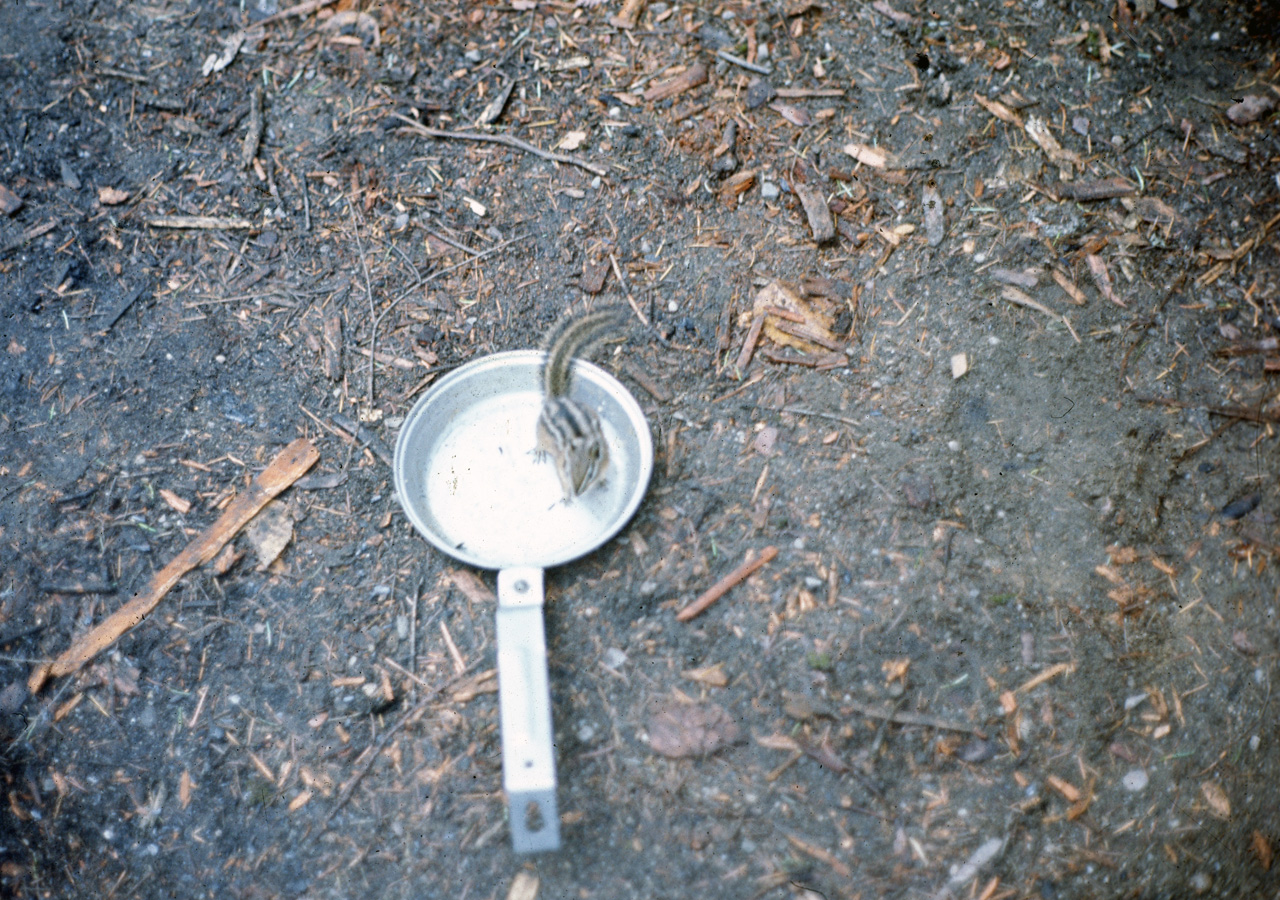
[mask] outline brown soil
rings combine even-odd
[[[307,4],[299,16],[223,3],[7,0],[0,16],[0,634],[0,889],[13,897],[493,898],[759,897],[1280,897],[1280,778],[1277,479],[1280,144],[1275,107],[1246,122],[1241,101],[1280,99],[1274,5],[1141,2],[642,4],[633,28],[615,26],[616,3]],[[627,332],[598,355],[643,401],[659,456],[645,504],[617,540],[549,574],[547,614],[563,833],[561,851],[525,860],[510,851],[501,790],[492,606],[477,583],[413,532],[395,499],[387,454],[405,414],[437,374],[492,351],[535,345],[564,314],[608,303],[635,306]],[[82,670],[28,694],[28,675],[148,584],[287,443],[304,436],[321,451],[316,468],[267,507],[293,534],[279,559],[262,566],[248,534],[182,580],[152,615]],[[775,283],[830,346],[783,347],[772,329],[744,354],[757,294]],[[711,754],[669,758],[650,730],[689,702],[725,709]],[[689,623],[674,614],[742,560],[771,544],[779,555]],[[506,135],[584,165],[480,140],[423,137],[402,116],[432,129]],[[477,122],[511,79],[516,84],[490,127]]]

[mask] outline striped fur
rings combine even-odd
[[[596,411],[569,396],[573,361],[620,321],[616,310],[602,310],[564,321],[550,333],[542,370],[544,400],[537,424],[537,452],[551,456],[567,502],[586,491],[602,478],[608,465],[608,448]]]

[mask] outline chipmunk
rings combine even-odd
[[[546,341],[546,354],[541,371],[544,400],[537,424],[537,454],[550,455],[563,490],[566,503],[589,489],[603,478],[609,459],[608,446],[596,411],[569,396],[573,360],[590,348],[592,343],[619,323],[617,310],[605,309],[568,319],[553,328]]]

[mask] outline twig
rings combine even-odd
[[[241,164],[242,168],[249,168],[258,152],[265,125],[263,109],[263,90],[261,85],[256,85],[252,93],[250,107],[248,129],[243,143]]]
[[[477,256],[480,252],[464,245],[433,229],[424,226],[424,230],[429,235],[446,244],[473,256]]]
[[[845,417],[819,411],[787,406],[778,407],[752,403],[746,405],[758,409],[762,409],[788,413],[796,415],[820,418],[838,422],[853,427],[857,427],[861,424],[855,420]]]
[[[743,563],[706,591],[693,602],[678,612],[676,616],[677,621],[687,622],[699,615],[735,586],[745,580],[762,567],[776,557],[778,550],[776,546],[766,546],[757,558]]]
[[[304,203],[304,230],[309,234],[312,229],[312,225],[309,198],[309,189],[307,185],[307,180],[305,176],[301,179],[302,185],[302,192]]]
[[[56,219],[52,219],[30,228],[8,242],[0,246],[0,256],[56,228],[61,223]]]
[[[370,449],[389,467],[394,467],[393,456],[378,437],[358,422],[342,414],[334,413],[330,416],[334,423]]]
[[[420,603],[423,585],[423,580],[421,576],[412,595],[412,603],[410,633],[409,671],[416,679],[418,607]]]
[[[745,373],[757,346],[765,318],[764,314],[756,314],[745,338],[743,347],[734,365],[740,376]]]
[[[869,717],[881,719],[903,725],[914,725],[973,734],[985,740],[986,734],[977,727],[951,721],[925,714],[889,710],[853,701],[843,704],[850,707],[856,712]]]
[[[1053,320],[1061,321],[1068,329],[1077,343],[1080,343],[1080,339],[1065,316],[1057,313],[1011,285],[1006,285],[1000,294],[1001,298],[1015,305],[1039,312]]]
[[[361,264],[371,316],[370,357],[367,396],[367,404],[369,408],[373,408],[374,402],[374,375],[376,356],[377,327],[380,321],[376,311],[371,282],[358,222],[354,206],[348,200],[348,210],[352,220],[354,233]]]
[[[471,265],[500,251],[510,245],[529,237],[531,233],[527,232],[502,242],[487,250],[479,253],[473,257],[440,269],[422,278],[419,284],[415,285],[404,291],[390,302],[385,309],[383,315],[411,294],[419,287],[430,283],[442,276],[457,269]]]
[[[145,285],[139,284],[125,295],[115,306],[107,312],[106,319],[102,330],[105,332],[110,330],[128,310],[141,295],[144,290]]]
[[[147,218],[145,222],[148,226],[158,228],[218,230],[216,229],[241,230],[254,229],[253,223],[243,218],[236,217],[195,216],[177,215],[179,216],[160,216]]]
[[[502,144],[531,154],[547,160],[577,166],[602,177],[608,176],[608,169],[567,155],[543,150],[529,143],[505,134],[486,134],[471,132],[456,132],[430,128],[422,125],[409,117],[396,113],[390,113],[392,117],[405,123],[414,131],[423,136],[444,139],[466,140]]]
[[[366,750],[367,756],[341,791],[333,805],[320,823],[320,828],[325,829],[335,814],[341,810],[349,800],[356,787],[370,770],[373,764],[394,736],[400,732],[404,727],[422,715],[429,703],[445,690],[460,679],[455,678],[444,685],[435,688],[420,700],[390,728],[383,733],[370,749]]]
[[[650,323],[648,318],[639,307],[632,294],[628,284],[624,277],[614,254],[610,253],[609,257],[613,270],[618,281],[625,293],[628,302],[639,320],[644,326],[648,327]]]
[[[752,72],[767,76],[772,74],[773,70],[770,66],[754,63],[729,53],[723,49],[715,53],[718,58]]]

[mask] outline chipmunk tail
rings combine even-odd
[[[562,397],[568,394],[573,359],[587,355],[607,335],[620,329],[624,319],[624,311],[619,307],[605,307],[580,314],[563,318],[548,334],[544,344],[546,356],[542,368],[542,382],[546,397]]]

